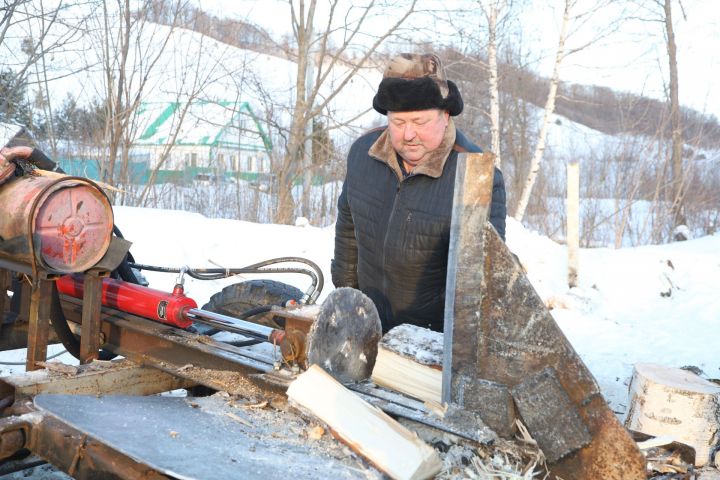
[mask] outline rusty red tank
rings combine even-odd
[[[104,256],[110,244],[114,219],[110,202],[100,188],[91,181],[75,177],[24,176],[15,179],[0,186],[0,256],[16,262],[32,265],[33,260],[38,268],[57,273],[69,273],[80,272],[90,269]]]

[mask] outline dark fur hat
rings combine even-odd
[[[383,79],[373,100],[373,108],[381,114],[386,115],[388,111],[410,111],[432,109],[438,109],[447,110],[451,116],[459,115],[463,109],[463,101],[457,86],[451,81],[447,80],[439,56],[432,54],[401,54],[391,59],[383,75]]]

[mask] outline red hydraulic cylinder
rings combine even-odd
[[[184,329],[192,325],[192,321],[185,315],[189,310],[197,308],[197,303],[191,298],[184,295],[182,288],[176,288],[170,293],[110,278],[104,278],[102,288],[102,305],[118,310]],[[82,299],[84,291],[83,277],[77,275],[66,275],[56,281],[58,291],[62,294]]]

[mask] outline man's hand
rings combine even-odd
[[[33,150],[31,147],[23,146],[16,146],[18,147],[4,148],[0,149],[0,184],[4,183],[6,180],[14,174],[17,167],[17,162],[28,158],[31,154]]]

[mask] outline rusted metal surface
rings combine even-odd
[[[30,371],[42,368],[36,364],[46,360],[50,324],[51,294],[54,281],[42,278],[37,280],[34,285],[30,296],[28,327],[28,336],[27,351],[26,370]]]
[[[572,404],[576,406],[593,438],[590,444],[552,464],[551,471],[565,472],[565,478],[623,480],[646,479],[645,462],[637,447],[605,402],[595,380],[556,323],[525,275],[521,267],[491,226],[486,225],[484,229],[486,252],[484,259],[485,279],[481,310],[481,328],[477,350],[480,377],[508,385],[512,387],[550,366],[555,370],[557,378]],[[608,455],[608,451],[617,456],[612,460]]]
[[[271,396],[283,396],[290,378],[258,375],[265,372],[272,372],[274,359],[242,349],[215,341],[211,338],[176,329],[104,306],[100,312],[103,319],[101,330],[105,337],[103,348],[142,365],[151,366],[210,388],[248,397]],[[69,320],[79,323],[82,309],[82,300],[61,295],[65,314]]]
[[[494,168],[491,154],[460,154],[458,157],[448,259],[447,291],[445,309],[442,399],[445,403],[453,402],[462,406],[463,392],[466,383],[477,377],[478,363],[475,347],[478,343],[480,315],[477,299],[478,287],[482,284],[484,271],[479,267],[484,251],[483,236],[479,235],[488,217],[491,199]]]
[[[31,425],[26,419],[17,417],[0,418],[0,460],[7,458],[11,456],[21,449],[27,446],[28,440],[30,436]]]
[[[82,323],[80,343],[80,363],[84,364],[89,363],[99,358],[99,351],[101,344],[100,340],[102,296],[103,282],[102,273],[90,270],[84,276],[84,284],[82,314]]]
[[[49,394],[134,395],[149,395],[191,386],[193,383],[153,368],[143,367],[126,359],[107,362],[101,361],[79,366],[75,374],[65,374],[48,369],[3,377],[0,381],[0,393],[3,397],[12,396],[16,399],[23,397],[30,397],[40,394]]]
[[[6,317],[6,313],[9,311],[10,299],[8,295],[8,292],[11,287],[11,276],[10,271],[0,268],[0,334],[4,322]]]
[[[108,248],[112,234],[113,220],[112,209],[108,200],[100,189],[88,180],[72,177],[55,178],[40,176],[23,176],[0,186],[0,256],[21,263],[35,265],[40,269],[61,273],[81,272],[89,269],[103,257]]]
[[[110,480],[133,479],[158,480],[171,478],[140,462],[135,460],[111,447],[98,441],[76,428],[50,415],[36,412],[22,416],[33,418],[29,441],[26,446],[36,454],[66,473],[79,480],[106,479]]]
[[[501,437],[510,438],[515,432],[516,411],[513,399],[507,386],[502,384],[481,379],[475,379],[466,385],[462,402],[465,408],[474,412],[482,412],[481,416],[484,422]]]
[[[592,438],[589,444],[582,446],[583,440],[569,442],[564,450],[556,452],[561,458],[550,466],[551,472],[564,478],[585,479],[628,480],[646,478],[644,460],[636,445],[611,411],[602,397],[597,383],[558,326],[525,275],[520,265],[490,224],[486,221],[492,188],[491,178],[491,157],[473,157],[469,155],[458,162],[458,179],[468,185],[467,179],[477,179],[485,187],[483,192],[473,191],[472,183],[465,190],[457,184],[460,191],[460,212],[454,212],[463,220],[457,231],[451,232],[446,309],[451,307],[452,324],[449,337],[446,323],[446,346],[450,343],[451,351],[446,350],[444,365],[450,366],[448,380],[444,376],[443,391],[445,397],[447,388],[452,399],[460,399],[474,381],[487,380],[513,388],[548,368],[553,369],[555,378]],[[565,435],[561,425],[557,434]]]
[[[542,450],[548,462],[552,463],[589,444],[592,439],[586,426],[580,417],[577,407],[570,402],[567,394],[560,384],[552,368],[547,368],[532,376],[513,388],[512,393],[520,414],[527,427]]]
[[[13,287],[12,277],[14,272],[0,268],[0,324],[2,324],[0,332],[0,351],[12,350],[27,347],[28,341],[28,317],[30,302],[30,293],[31,289],[28,281],[23,281],[16,284],[17,290],[13,301],[7,296],[6,291]],[[48,343],[52,344],[59,343],[54,331],[51,328],[48,334]],[[12,307],[15,302],[19,308]],[[4,278],[6,283],[2,283]]]

